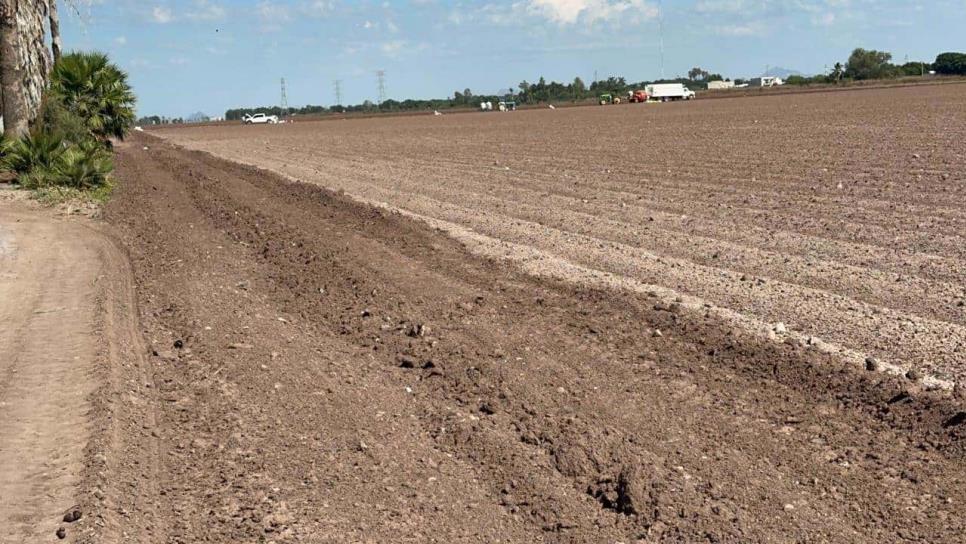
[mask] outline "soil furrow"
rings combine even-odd
[[[843,365],[834,357],[787,343],[764,342],[716,319],[641,295],[589,289],[525,275],[508,263],[473,256],[457,242],[419,222],[304,184],[141,137],[118,151],[118,174],[123,184],[105,214],[131,252],[144,328],[154,349],[155,384],[161,405],[157,433],[166,448],[160,506],[167,540],[439,541],[590,542],[644,539],[669,542],[794,540],[840,542],[945,541],[966,530],[954,506],[966,500],[962,425],[953,424],[962,404],[947,392],[927,392],[914,382]]]

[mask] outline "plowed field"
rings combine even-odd
[[[966,530],[966,393],[949,382],[963,373],[963,144],[964,86],[950,86],[666,105],[320,122],[263,127],[215,127],[158,131],[164,138],[278,171],[281,175],[139,134],[117,148],[119,188],[104,212],[109,229],[128,252],[144,347],[113,366],[105,433],[95,433],[98,489],[81,503],[86,515],[70,533],[90,542],[933,542],[959,542]]]
[[[425,218],[472,243],[476,250],[524,261],[532,271],[679,297],[689,306],[713,305],[715,313],[782,341],[787,337],[823,350],[841,351],[860,366],[869,355],[899,373],[914,368],[947,383],[966,375],[966,85],[951,85],[682,103],[460,115],[316,122],[260,127],[228,126],[159,131],[164,137],[188,147],[265,168]]]

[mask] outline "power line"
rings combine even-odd
[[[386,99],[385,76],[386,73],[385,70],[379,70],[376,72],[378,80],[378,104],[381,105]]]
[[[342,80],[334,80],[335,100],[335,105],[342,105]]]
[[[283,114],[287,112],[288,108],[288,103],[285,78],[283,77],[281,80],[281,101],[280,106],[283,112]]]

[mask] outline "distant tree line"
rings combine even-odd
[[[284,109],[278,106],[237,108],[226,111],[225,120],[240,120],[247,114],[262,113],[284,117],[310,114],[359,112],[366,113],[444,110],[454,108],[478,107],[481,102],[513,101],[519,104],[578,102],[597,97],[604,93],[623,94],[656,83],[683,83],[693,90],[706,89],[710,81],[730,80],[718,73],[712,73],[700,67],[694,67],[683,77],[650,81],[630,82],[620,76],[612,76],[592,82],[588,85],[579,77],[568,83],[548,81],[543,76],[533,83],[525,80],[496,94],[477,95],[469,88],[455,91],[452,97],[433,99],[386,100],[378,104],[368,100],[356,105],[336,105],[328,107],[314,105]],[[899,65],[892,64],[892,55],[887,52],[859,48],[854,50],[845,63],[837,62],[829,73],[812,76],[793,75],[787,78],[786,83],[802,85],[818,83],[833,83],[849,80],[881,79],[922,75],[931,71],[945,75],[966,75],[966,53],[941,53],[934,62],[909,62]],[[152,116],[139,120],[141,124],[175,124],[193,121]],[[736,84],[747,83],[744,79],[734,78]]]
[[[184,124],[186,121],[182,118],[170,118],[162,116],[153,115],[139,118],[135,123],[139,126],[162,125],[169,124]]]
[[[457,108],[476,107],[483,102],[497,103],[501,101],[512,101],[518,104],[532,104],[554,102],[577,102],[596,97],[603,93],[622,94],[655,83],[683,83],[694,89],[705,89],[708,82],[723,77],[697,68],[690,72],[688,78],[665,79],[647,82],[629,83],[624,77],[614,76],[595,81],[588,86],[579,76],[569,83],[549,82],[542,76],[534,84],[526,80],[497,94],[474,94],[470,88],[454,92],[451,98],[427,99],[386,100],[379,104],[368,100],[356,105],[312,106],[284,109],[277,106],[238,108],[226,110],[225,120],[240,120],[247,114],[262,113],[281,116],[327,113],[427,111]]]
[[[858,48],[851,53],[845,64],[837,62],[829,73],[809,77],[796,75],[788,77],[785,83],[801,85],[820,83],[836,83],[845,80],[857,81],[894,78],[926,75],[932,72],[943,75],[966,75],[966,54],[953,52],[939,54],[934,62],[914,61],[897,64],[892,64],[892,54],[888,52]]]

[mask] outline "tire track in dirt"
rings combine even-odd
[[[85,219],[63,220],[23,202],[0,200],[0,437],[0,541],[13,543],[56,541],[55,530],[63,527],[69,537],[76,538],[102,519],[89,494],[95,463],[93,445],[107,421],[96,412],[104,370],[121,363],[117,358],[101,356],[101,346],[114,344],[116,337],[101,325],[104,303],[125,278],[119,276],[117,249]],[[79,522],[68,524],[61,520],[67,510],[78,508],[83,516]]]

